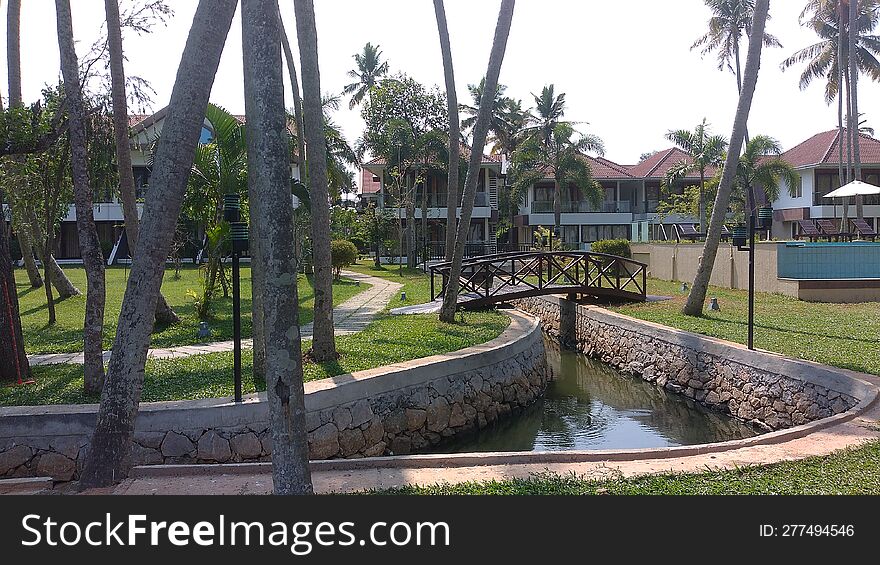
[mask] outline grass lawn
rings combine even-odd
[[[603,494],[626,495],[785,495],[880,494],[880,442],[871,442],[857,448],[840,451],[831,455],[758,467],[748,467],[724,471],[709,471],[697,474],[674,474],[652,475],[596,481],[570,476],[543,474],[522,480],[437,485],[422,487],[410,487],[381,492],[380,494],[459,495],[588,495]]]
[[[402,271],[395,265],[386,265],[377,269],[372,261],[366,261],[349,267],[348,270],[372,276],[386,279],[403,285],[401,292],[406,292],[406,300],[401,300],[400,292],[389,302],[388,309],[404,306],[423,304],[431,301],[430,288],[430,279],[424,272],[418,269],[408,269],[404,267]]]
[[[755,314],[755,344],[758,348],[829,365],[880,375],[880,303],[847,304],[812,303],[777,294],[756,293]],[[722,311],[714,312],[706,309],[703,317],[697,318],[680,314],[687,297],[680,290],[681,283],[649,279],[648,293],[675,297],[670,301],[619,306],[611,309],[637,318],[681,329],[745,344],[747,340],[748,300],[746,291],[711,287],[707,297],[717,297]]]
[[[48,316],[44,289],[31,289],[25,271],[19,268],[16,273],[25,344],[28,354],[81,352],[85,296],[74,297],[56,304],[57,322],[52,326],[47,325]],[[173,269],[166,270],[161,292],[181,318],[181,322],[169,327],[161,328],[152,336],[151,347],[167,347],[194,344],[205,341],[197,337],[198,322],[192,298],[187,295],[188,291],[201,292],[201,274],[197,268],[189,267],[182,269],[180,279],[175,281]],[[107,297],[105,315],[104,349],[111,349],[129,271],[121,267],[113,267],[106,270]],[[209,341],[224,341],[232,338],[232,301],[230,288],[230,298],[223,298],[222,291],[213,302],[208,322],[212,331]],[[250,268],[244,265],[241,270],[242,316],[242,332],[245,337],[251,336],[251,289]],[[310,322],[313,316],[314,293],[311,279],[301,275],[298,282],[301,325]],[[352,280],[342,280],[334,283],[334,303],[338,304],[367,289],[369,285],[356,286]],[[80,267],[65,267],[65,272],[80,290],[86,291],[85,270]]]
[[[509,323],[509,318],[502,314],[492,311],[464,313],[464,323],[441,324],[435,315],[405,316],[381,316],[361,333],[337,337],[337,347],[341,357],[338,361],[320,364],[308,363],[304,366],[305,381],[310,381],[461,349],[488,341],[501,334]],[[185,359],[151,360],[147,363],[142,401],[194,399],[229,396],[233,395],[232,352],[194,356]],[[33,405],[98,402],[98,398],[85,395],[82,390],[82,367],[73,365],[55,365],[32,368],[36,384],[22,387],[0,387],[0,405]],[[244,350],[242,359],[244,394],[265,390],[265,382],[251,378],[252,360],[251,350]],[[302,343],[303,352],[311,347],[310,339]]]

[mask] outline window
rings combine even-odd
[[[836,172],[832,173],[826,172],[816,172],[813,199],[813,206],[831,205],[830,199],[825,199],[823,196],[840,187],[839,174]]]
[[[133,174],[135,183],[136,197],[138,199],[145,199],[148,189],[151,171],[147,166],[133,166]]]
[[[210,143],[213,139],[214,135],[212,131],[206,127],[202,127],[199,143],[202,144],[206,144]]]
[[[564,243],[569,244],[574,244],[579,243],[579,226],[568,226],[562,226],[562,235]]]
[[[798,179],[797,184],[794,188],[794,198],[801,198],[803,195],[803,178],[799,173],[796,178]]]

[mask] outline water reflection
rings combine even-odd
[[[608,366],[547,342],[547,358],[555,377],[544,399],[518,416],[482,431],[476,436],[458,441],[440,450],[447,453],[478,451],[555,451],[601,449],[651,448],[698,444],[739,439],[756,435],[755,430],[736,420],[709,410],[687,398],[666,392],[640,379],[626,376]]]

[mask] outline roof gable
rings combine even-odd
[[[820,165],[830,165],[837,166],[839,162],[839,146],[841,141],[838,129],[818,133],[782,154],[782,158],[796,168],[805,168]],[[871,164],[880,164],[880,141],[864,133],[859,133],[859,149],[862,163]],[[846,150],[844,145],[844,154]]]

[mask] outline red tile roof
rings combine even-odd
[[[623,166],[602,157],[597,157],[585,156],[586,161],[590,164],[592,175],[596,179],[631,179],[635,177]]]
[[[835,129],[817,134],[796,146],[783,153],[782,157],[796,168],[801,168],[819,165],[839,165],[838,145],[839,137],[839,130]],[[880,164],[880,140],[875,139],[866,134],[859,134],[859,142],[861,162],[867,164]],[[844,145],[844,156],[847,149]]]
[[[362,177],[361,194],[375,194],[380,192],[381,188],[381,181],[374,181],[374,173],[363,167],[362,172]]]
[[[649,179],[661,179],[665,178],[670,169],[682,162],[693,163],[693,159],[685,152],[678,148],[674,147],[666,150],[656,152],[638,164],[629,168],[629,172],[633,177]],[[699,172],[691,172],[684,178],[689,179],[699,179]],[[706,172],[707,179],[716,173],[715,167],[709,167]]]

